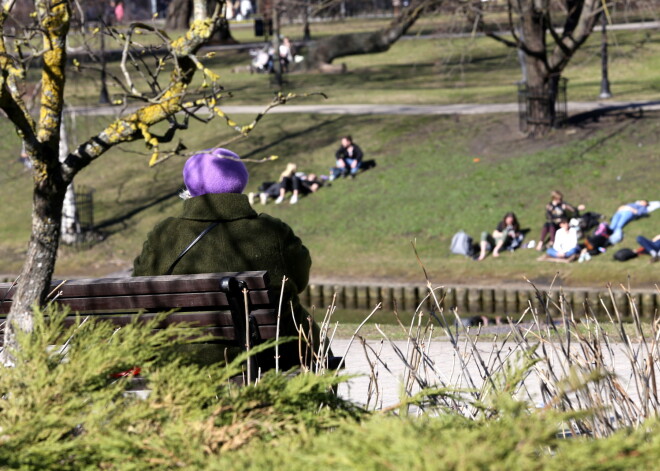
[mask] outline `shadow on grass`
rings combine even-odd
[[[279,138],[268,141],[269,142],[246,153],[241,157],[246,158],[256,158],[268,150],[294,139],[313,133],[318,132],[331,127],[342,120],[341,116],[335,118],[329,119],[310,127],[304,128],[292,133],[288,133]],[[339,139],[338,135],[334,132],[330,133],[327,133],[328,139],[328,143],[336,141]]]
[[[567,120],[567,124],[571,126],[580,126],[590,122],[598,122],[602,117],[609,116],[618,116],[622,119],[634,120],[647,119],[659,119],[655,116],[651,115],[646,115],[643,106],[649,106],[660,105],[660,100],[655,101],[644,101],[636,102],[626,105],[613,105],[577,114],[572,116]]]
[[[144,204],[135,207],[120,215],[110,218],[95,225],[94,230],[99,232],[103,230],[104,235],[106,237],[111,235],[117,232],[121,232],[121,229],[109,230],[104,230],[113,226],[122,224],[134,216],[159,204],[169,199],[178,195],[180,191],[179,188],[163,195],[145,202]]]

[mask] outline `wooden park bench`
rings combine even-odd
[[[157,313],[175,310],[158,325],[159,329],[171,324],[182,323],[194,331],[193,336],[205,337],[205,342],[217,342],[246,349],[270,339],[276,338],[279,293],[272,293],[269,289],[269,279],[266,271],[155,276],[147,277],[84,279],[52,282],[53,302],[69,307],[73,313],[65,319],[65,326],[76,322],[76,314],[110,322],[117,327],[122,327],[134,321],[137,315],[142,320],[152,319]],[[0,314],[7,315],[11,306],[11,301],[15,288],[9,283],[0,283]],[[258,368],[269,369],[258,363],[273,364],[273,353],[271,349],[269,359],[264,359],[265,354],[250,357],[246,377],[254,379],[258,373]]]

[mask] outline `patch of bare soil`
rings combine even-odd
[[[474,140],[470,143],[470,152],[478,156],[489,157],[491,161],[504,160],[520,155],[532,153],[565,145],[571,142],[584,140],[602,132],[605,139],[636,125],[639,119],[656,120],[660,119],[660,112],[643,112],[624,110],[613,110],[578,114],[570,118],[564,127],[553,129],[545,136],[534,138],[528,137],[520,131],[518,114],[508,114],[486,117],[480,125],[479,138]],[[660,137],[655,133],[651,136],[645,136],[645,145],[652,145],[660,143]]]

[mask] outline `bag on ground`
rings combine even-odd
[[[450,249],[451,253],[461,255],[469,256],[469,257],[473,256],[474,252],[473,245],[472,246],[473,239],[468,234],[461,230],[454,235],[451,242]]]
[[[636,252],[629,248],[623,248],[619,250],[613,255],[613,256],[615,260],[620,261],[626,261],[631,259],[637,257],[638,254]]]

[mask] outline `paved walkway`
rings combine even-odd
[[[456,351],[449,341],[435,340],[427,346],[429,358],[433,361],[434,374],[427,368],[428,380],[430,384],[439,386],[441,381],[447,384],[466,388],[470,386],[461,372],[459,356],[467,363],[467,369],[474,380],[476,388],[480,388],[483,384],[480,373],[481,369],[475,358],[466,347],[466,340],[463,336],[461,343],[460,352]],[[333,344],[334,355],[345,355],[346,359],[346,367],[344,373],[357,376],[339,387],[340,395],[361,404],[366,404],[370,386],[369,376],[372,369],[370,362],[374,362],[375,356],[370,352],[370,361],[366,357],[364,349],[360,342],[356,339],[346,354],[349,339],[334,339]],[[375,362],[374,369],[378,377],[379,391],[378,407],[388,407],[398,404],[403,385],[405,365],[391,344],[386,342],[381,345],[379,341],[369,341],[368,344],[376,351],[381,351],[380,356],[384,363]],[[639,394],[631,379],[631,364],[621,344],[613,343],[611,357],[604,351],[606,365],[616,373],[620,383],[634,401],[638,402]],[[529,395],[520,393],[520,396],[540,406],[541,401],[539,376],[534,373],[526,378],[525,383],[528,389]],[[483,342],[477,344],[478,351],[487,364],[493,359],[494,342]],[[405,354],[407,346],[405,341],[395,341],[394,344]],[[505,356],[510,354],[515,345],[510,341],[503,350]],[[578,345],[572,346],[574,357],[581,357]],[[554,360],[559,364],[558,358],[554,355]],[[374,406],[373,398],[370,407]],[[552,353],[552,347],[547,350]]]
[[[368,115],[450,115],[461,114],[465,115],[503,113],[513,113],[518,112],[518,103],[494,103],[490,104],[460,104],[438,105],[417,105],[395,104],[389,105],[367,104],[331,104],[289,105],[278,106],[270,110],[268,114],[277,114],[286,113]],[[609,111],[630,109],[641,110],[660,110],[660,100],[648,101],[605,101],[588,102],[568,102],[567,107],[570,112]],[[90,106],[67,107],[67,112],[81,115],[94,116],[113,115],[137,109],[137,106],[130,107]],[[221,107],[224,112],[230,114],[256,114],[264,111],[265,106],[249,105],[229,105]]]

